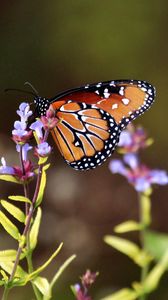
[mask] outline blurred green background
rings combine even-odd
[[[139,0],[115,1],[111,0],[97,1],[93,0],[23,1],[14,1],[0,1],[0,39],[1,43],[0,52],[0,64],[1,68],[0,77],[1,114],[0,123],[0,156],[4,155],[9,163],[18,162],[14,144],[10,138],[13,123],[16,118],[16,109],[21,100],[32,101],[31,97],[15,92],[4,93],[4,89],[9,87],[22,88],[25,81],[30,81],[36,88],[41,96],[51,97],[62,90],[87,83],[116,79],[140,79],[149,81],[156,86],[157,94],[156,102],[152,109],[135,122],[144,126],[155,141],[154,145],[143,153],[143,161],[153,168],[168,169],[167,155],[168,151],[167,124],[168,95],[167,91],[168,83],[168,2],[164,0]],[[74,299],[68,286],[77,282],[80,275],[88,268],[94,271],[98,270],[100,274],[92,291],[95,299],[100,299],[100,297],[122,287],[127,286],[133,281],[139,279],[139,271],[131,261],[103,243],[103,236],[108,233],[112,233],[114,225],[125,220],[138,217],[138,205],[135,192],[132,187],[128,185],[125,179],[111,174],[108,168],[109,161],[102,166],[93,171],[81,173],[70,169],[64,162],[57,150],[52,154],[52,165],[48,173],[48,183],[45,198],[43,205],[44,210],[39,242],[39,246],[34,255],[35,265],[41,264],[58,245],[62,240],[64,244],[63,251],[52,267],[48,268],[44,275],[51,277],[55,269],[71,254],[76,253],[77,257],[58,282],[53,299],[68,300]],[[167,219],[168,209],[168,191],[167,187],[155,188],[153,199],[153,228],[168,233],[168,223]],[[151,295],[150,300],[168,300],[168,275],[161,282],[159,290]],[[31,288],[14,289],[9,299],[27,300],[32,298]],[[17,245],[1,230],[0,243],[0,248],[11,248]],[[13,189],[13,185],[0,183],[1,197],[16,193]],[[138,239],[135,234],[130,234],[130,238]]]

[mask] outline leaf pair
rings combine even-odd
[[[0,211],[0,223],[7,232],[15,239],[19,241],[19,240],[21,236],[18,229],[2,211]],[[22,223],[25,223],[25,214],[16,206],[12,204],[5,200],[0,200],[0,202],[4,209],[10,214],[17,220]],[[8,197],[10,200],[22,202],[31,203],[29,199],[25,197],[21,196],[10,196]]]
[[[33,279],[33,283],[38,289],[43,296],[43,300],[47,300],[51,299],[52,295],[52,291],[53,287],[57,281],[64,271],[74,259],[75,259],[76,255],[72,255],[72,256],[68,258],[58,270],[54,276],[50,283],[49,282],[46,278],[38,276],[34,281]]]

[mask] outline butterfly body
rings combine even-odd
[[[129,80],[115,80],[117,81],[100,82],[95,84],[87,85],[60,93],[53,98],[49,99],[38,97],[35,98],[36,110],[38,116],[45,115],[46,111],[50,105],[54,109],[55,114],[59,121],[57,125],[51,132],[55,142],[66,162],[76,170],[86,170],[94,168],[107,159],[114,150],[119,140],[120,133],[129,123],[147,110],[153,104],[155,93],[154,87],[145,81]]]

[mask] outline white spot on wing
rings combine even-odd
[[[117,109],[118,108],[118,104],[116,103],[112,105],[112,109]]]
[[[104,98],[106,98],[106,99],[110,97],[110,93],[109,92],[105,92],[104,90]],[[105,90],[106,90],[106,89],[105,88]]]
[[[123,98],[122,101],[124,105],[128,105],[130,101],[129,99],[125,98]]]
[[[111,86],[115,86],[115,85],[114,81],[111,81],[109,85]]]
[[[124,87],[121,87],[119,91],[119,93],[122,97],[124,94]]]

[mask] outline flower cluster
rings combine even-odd
[[[57,120],[54,115],[54,112],[50,109],[47,111],[46,116],[41,117],[41,119],[38,119],[30,125],[28,124],[29,118],[34,113],[30,109],[29,103],[22,102],[20,105],[17,113],[20,118],[21,119],[14,122],[14,128],[12,131],[12,138],[16,145],[16,150],[20,155],[21,166],[7,166],[4,156],[1,160],[0,174],[16,176],[17,180],[23,182],[29,180],[33,178],[35,174],[35,167],[32,162],[28,158],[28,151],[34,149],[34,154],[40,158],[48,157],[51,152],[52,148],[47,142],[48,132],[57,124]],[[35,147],[33,147],[29,144],[34,134],[37,144]]]
[[[37,156],[42,157],[46,157],[50,154],[51,150],[51,146],[45,141],[45,137],[43,124],[41,120],[38,120],[34,122],[30,127],[34,132],[35,138],[36,136],[37,143],[37,147],[35,148],[35,152]]]
[[[12,131],[13,140],[17,143],[23,143],[23,144],[30,139],[31,135],[32,135],[32,131],[31,130],[27,130],[27,124],[28,118],[32,115],[32,111],[30,111],[30,107],[28,103],[23,102],[23,103],[20,104],[19,109],[18,111],[17,109],[17,113],[20,117],[20,121],[15,121],[14,125],[14,129]]]
[[[126,130],[122,131],[120,137],[120,139],[118,145],[120,147],[119,150],[120,153],[135,153],[139,151],[141,149],[143,149],[149,146],[153,143],[153,139],[147,137],[147,134],[142,127],[137,127],[135,130],[135,127],[131,124],[129,124]]]
[[[121,147],[121,151],[118,152],[124,153],[122,160],[116,159],[111,160],[109,167],[112,173],[117,173],[122,175],[127,178],[128,182],[132,184],[137,192],[144,192],[150,188],[154,184],[164,185],[168,184],[168,176],[166,172],[162,170],[155,169],[153,170],[141,163],[138,154],[139,150],[146,147],[150,145],[151,139],[148,139],[146,134],[142,128],[134,129],[132,125],[128,130],[123,131],[121,135],[119,146]]]
[[[90,287],[95,281],[95,280],[98,275],[98,273],[93,273],[89,270],[87,270],[83,276],[81,278],[81,284],[77,284],[72,288],[74,288],[74,292],[76,297],[76,300],[92,300],[92,298],[88,295],[88,291]]]

